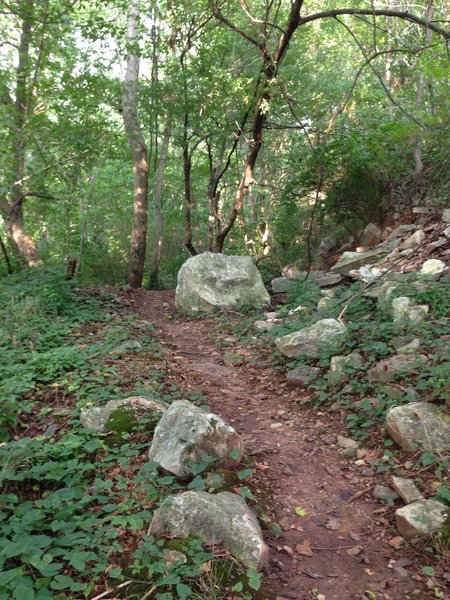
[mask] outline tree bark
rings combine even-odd
[[[125,76],[123,84],[122,110],[124,125],[132,155],[134,179],[134,211],[129,262],[128,266],[127,283],[134,288],[141,288],[144,273],[148,219],[148,178],[149,170],[148,163],[147,148],[139,120],[137,108],[137,91],[139,72],[139,55],[137,47],[140,5],[140,0],[132,0],[129,6],[127,17],[127,63]]]
[[[262,69],[262,91],[256,103],[253,120],[252,137],[248,143],[248,151],[246,161],[238,188],[235,195],[232,209],[227,220],[221,227],[216,237],[215,246],[215,252],[222,252],[225,240],[235,222],[238,215],[241,210],[253,180],[255,164],[263,142],[263,129],[266,118],[265,116],[272,94],[270,87],[277,74],[280,65],[292,37],[300,22],[300,16],[303,0],[293,0],[288,20],[285,28],[280,35],[274,52],[269,54],[266,44],[267,40],[261,44],[231,24],[222,14],[218,5],[213,3],[214,15],[220,20],[257,46],[261,52],[263,64]]]
[[[169,146],[171,135],[172,114],[170,108],[169,110],[164,131],[158,166],[156,176],[156,180],[154,194],[155,218],[155,231],[150,276],[150,289],[158,289],[159,268],[161,256],[161,251],[163,239],[163,230],[164,224],[162,206],[162,196],[164,180],[164,175],[167,162]]]
[[[26,195],[22,183],[25,176],[25,156],[27,136],[26,131],[29,97],[28,88],[30,72],[30,47],[32,36],[34,5],[34,0],[23,0],[19,8],[19,15],[21,19],[21,32],[18,53],[18,62],[16,72],[15,100],[11,106],[12,112],[8,135],[11,151],[11,188],[9,201],[5,198],[0,199],[0,210],[6,224],[7,234],[14,249],[23,256],[29,266],[39,266],[42,262],[35,244],[24,228],[23,205]]]
[[[422,182],[422,177],[424,168],[422,155],[421,144],[422,136],[418,132],[413,139],[413,155],[415,168],[414,169],[414,180],[416,192],[419,192]],[[426,84],[426,79],[424,73],[419,73],[416,91],[416,110],[420,111],[423,101]],[[426,21],[429,22],[432,20],[434,11],[433,0],[429,0],[427,5],[426,14]],[[430,42],[432,31],[427,27],[425,34],[426,45]]]
[[[7,273],[12,275],[13,271],[11,263],[7,250],[6,246],[1,238],[0,239],[0,246],[7,268]]]

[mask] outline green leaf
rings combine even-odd
[[[232,588],[233,591],[240,592],[243,590],[243,583],[240,581],[238,581]]]
[[[435,569],[431,566],[423,566],[421,570],[424,575],[431,576],[431,577],[435,576]]]
[[[182,583],[178,583],[176,587],[177,593],[181,600],[185,600],[187,598],[192,595],[192,590],[186,585]]]
[[[295,508],[295,513],[299,516],[306,516],[307,512],[306,509],[305,509],[300,506],[299,506]]]
[[[35,593],[33,587],[24,583],[17,586],[14,590],[13,598],[16,600],[35,600]]]
[[[240,479],[238,480],[243,480],[247,478],[253,474],[254,470],[249,468],[237,472],[237,477]]]
[[[256,591],[260,588],[262,580],[262,573],[259,572],[254,569],[248,569],[246,573],[248,578],[248,583],[249,587],[250,587]]]

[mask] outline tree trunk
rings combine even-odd
[[[419,192],[422,182],[422,178],[424,166],[423,164],[421,146],[421,136],[418,132],[413,139],[413,155],[415,168],[414,169],[414,180],[416,192]],[[423,101],[426,84],[426,79],[424,73],[419,73],[416,91],[416,110],[420,111]],[[426,13],[426,22],[432,22],[434,8],[433,4],[433,0],[428,1]],[[425,36],[426,44],[429,44],[432,34],[431,30],[427,28],[425,32]]]
[[[154,195],[155,217],[155,231],[150,276],[150,289],[158,289],[158,284],[159,268],[161,256],[161,250],[163,238],[163,225],[162,196],[164,180],[164,175],[166,166],[171,135],[171,126],[172,114],[169,108],[166,125],[164,131],[162,144],[160,152],[159,161],[156,175],[156,179]]]
[[[13,269],[11,263],[7,250],[6,246],[1,238],[0,239],[0,247],[7,267],[7,271],[8,275],[13,273]]]
[[[25,174],[26,129],[29,97],[28,90],[30,71],[30,46],[32,35],[33,16],[34,4],[33,0],[24,0],[20,5],[20,15],[22,26],[18,52],[18,63],[16,71],[16,81],[15,98],[12,113],[11,123],[8,134],[12,154],[11,183],[10,202],[5,199],[0,199],[0,209],[6,224],[8,237],[14,249],[23,256],[29,266],[38,266],[42,263],[35,244],[24,228],[23,205],[26,195],[23,186],[23,181]]]
[[[184,201],[185,223],[185,246],[192,256],[198,255],[192,241],[192,228],[191,219],[192,197],[191,172],[192,163],[189,149],[188,128],[189,120],[189,116],[186,111],[184,117],[183,142],[183,164],[184,186]],[[187,94],[185,90],[185,105],[187,102]]]
[[[252,137],[248,143],[248,151],[246,161],[238,188],[235,195],[233,205],[228,218],[220,228],[215,240],[215,252],[222,252],[225,240],[234,224],[247,196],[253,180],[255,164],[263,142],[263,127],[266,119],[265,115],[272,97],[271,86],[277,74],[279,66],[284,56],[290,41],[300,22],[300,12],[304,0],[293,0],[287,24],[278,39],[277,45],[273,53],[269,54],[267,47],[267,38],[262,44],[237,28],[223,16],[218,5],[213,2],[213,9],[216,17],[258,47],[262,56],[262,91],[256,103],[253,120]]]
[[[137,48],[140,0],[132,0],[129,7],[127,18],[127,33],[126,38],[128,50],[126,73],[123,84],[122,110],[124,125],[132,155],[134,179],[134,212],[127,280],[129,285],[134,288],[138,288],[142,286],[145,262],[148,219],[148,176],[149,170],[146,144],[142,133],[137,110],[137,91],[139,72],[139,56]]]

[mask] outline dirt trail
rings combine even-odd
[[[400,575],[392,568],[394,560],[407,567],[410,563],[407,552],[395,550],[387,542],[397,534],[389,522],[385,508],[372,497],[371,491],[375,482],[374,473],[366,466],[358,466],[338,454],[336,447],[336,434],[349,435],[333,416],[316,409],[300,407],[301,392],[288,390],[272,370],[247,365],[229,367],[223,363],[223,350],[210,341],[211,319],[188,319],[175,314],[173,291],[153,292],[140,290],[133,293],[132,308],[142,317],[156,324],[161,342],[166,348],[167,379],[185,388],[201,389],[207,397],[210,407],[233,425],[245,441],[246,455],[254,469],[252,481],[266,495],[266,511],[282,528],[282,534],[277,539],[269,533],[265,537],[271,549],[270,563],[259,598],[265,599],[328,600],[376,599],[395,600],[429,597],[421,581],[417,581],[411,572]],[[305,510],[304,517],[295,513],[298,506]]]

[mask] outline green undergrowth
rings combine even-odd
[[[155,396],[170,403],[181,397],[203,405],[206,397],[196,392],[186,394],[175,386],[165,384],[160,364],[164,354],[152,324],[129,315],[111,296],[100,291],[78,289],[60,273],[43,269],[33,269],[0,280],[0,341],[2,356],[0,364],[0,394],[2,405],[0,428],[0,600],[53,600],[91,598],[110,588],[112,597],[165,600],[207,597],[220,599],[228,597],[251,598],[261,581],[258,573],[241,569],[225,552],[218,556],[195,539],[185,541],[182,549],[174,556],[167,540],[154,538],[146,533],[154,512],[165,495],[187,489],[220,491],[228,485],[220,473],[214,474],[210,460],[192,466],[193,480],[182,485],[173,477],[159,473],[156,463],[148,463],[147,454],[151,437],[146,424],[130,432],[126,428],[115,434],[114,444],[109,434],[94,434],[82,428],[79,419],[80,409],[136,394]],[[243,481],[250,471],[244,469],[230,478],[238,481],[244,498],[253,496]]]
[[[342,379],[336,381],[329,372],[330,355],[323,355],[316,360],[290,360],[278,354],[273,359],[274,368],[285,370],[304,364],[321,367],[323,375],[310,384],[311,404],[332,409],[341,413],[353,437],[365,443],[381,444],[383,448],[383,460],[374,466],[379,473],[394,471],[398,468],[401,455],[395,448],[395,444],[385,433],[386,412],[392,406],[419,400],[434,403],[444,411],[450,409],[450,390],[449,383],[450,361],[448,341],[450,333],[450,282],[447,277],[439,280],[424,277],[419,280],[412,274],[403,276],[396,286],[386,297],[379,300],[364,296],[359,283],[346,288],[339,288],[321,311],[315,307],[322,296],[315,284],[300,284],[290,295],[288,304],[280,311],[286,318],[285,322],[270,332],[275,337],[298,330],[324,318],[341,318],[347,327],[348,335],[346,346],[340,354],[359,352],[363,360],[362,368],[348,368]],[[426,355],[426,363],[417,357],[417,367],[411,372],[399,373],[394,380],[383,384],[370,382],[369,370],[376,363],[396,353],[395,345],[406,344],[416,338],[420,339],[419,355]],[[437,488],[436,497],[450,505],[450,494],[447,477],[448,459],[428,452],[415,453],[417,469],[432,472],[441,485]],[[391,310],[392,299],[406,295],[419,304],[427,304],[430,312],[422,322],[394,323]],[[306,310],[291,312],[299,306],[305,306]]]

